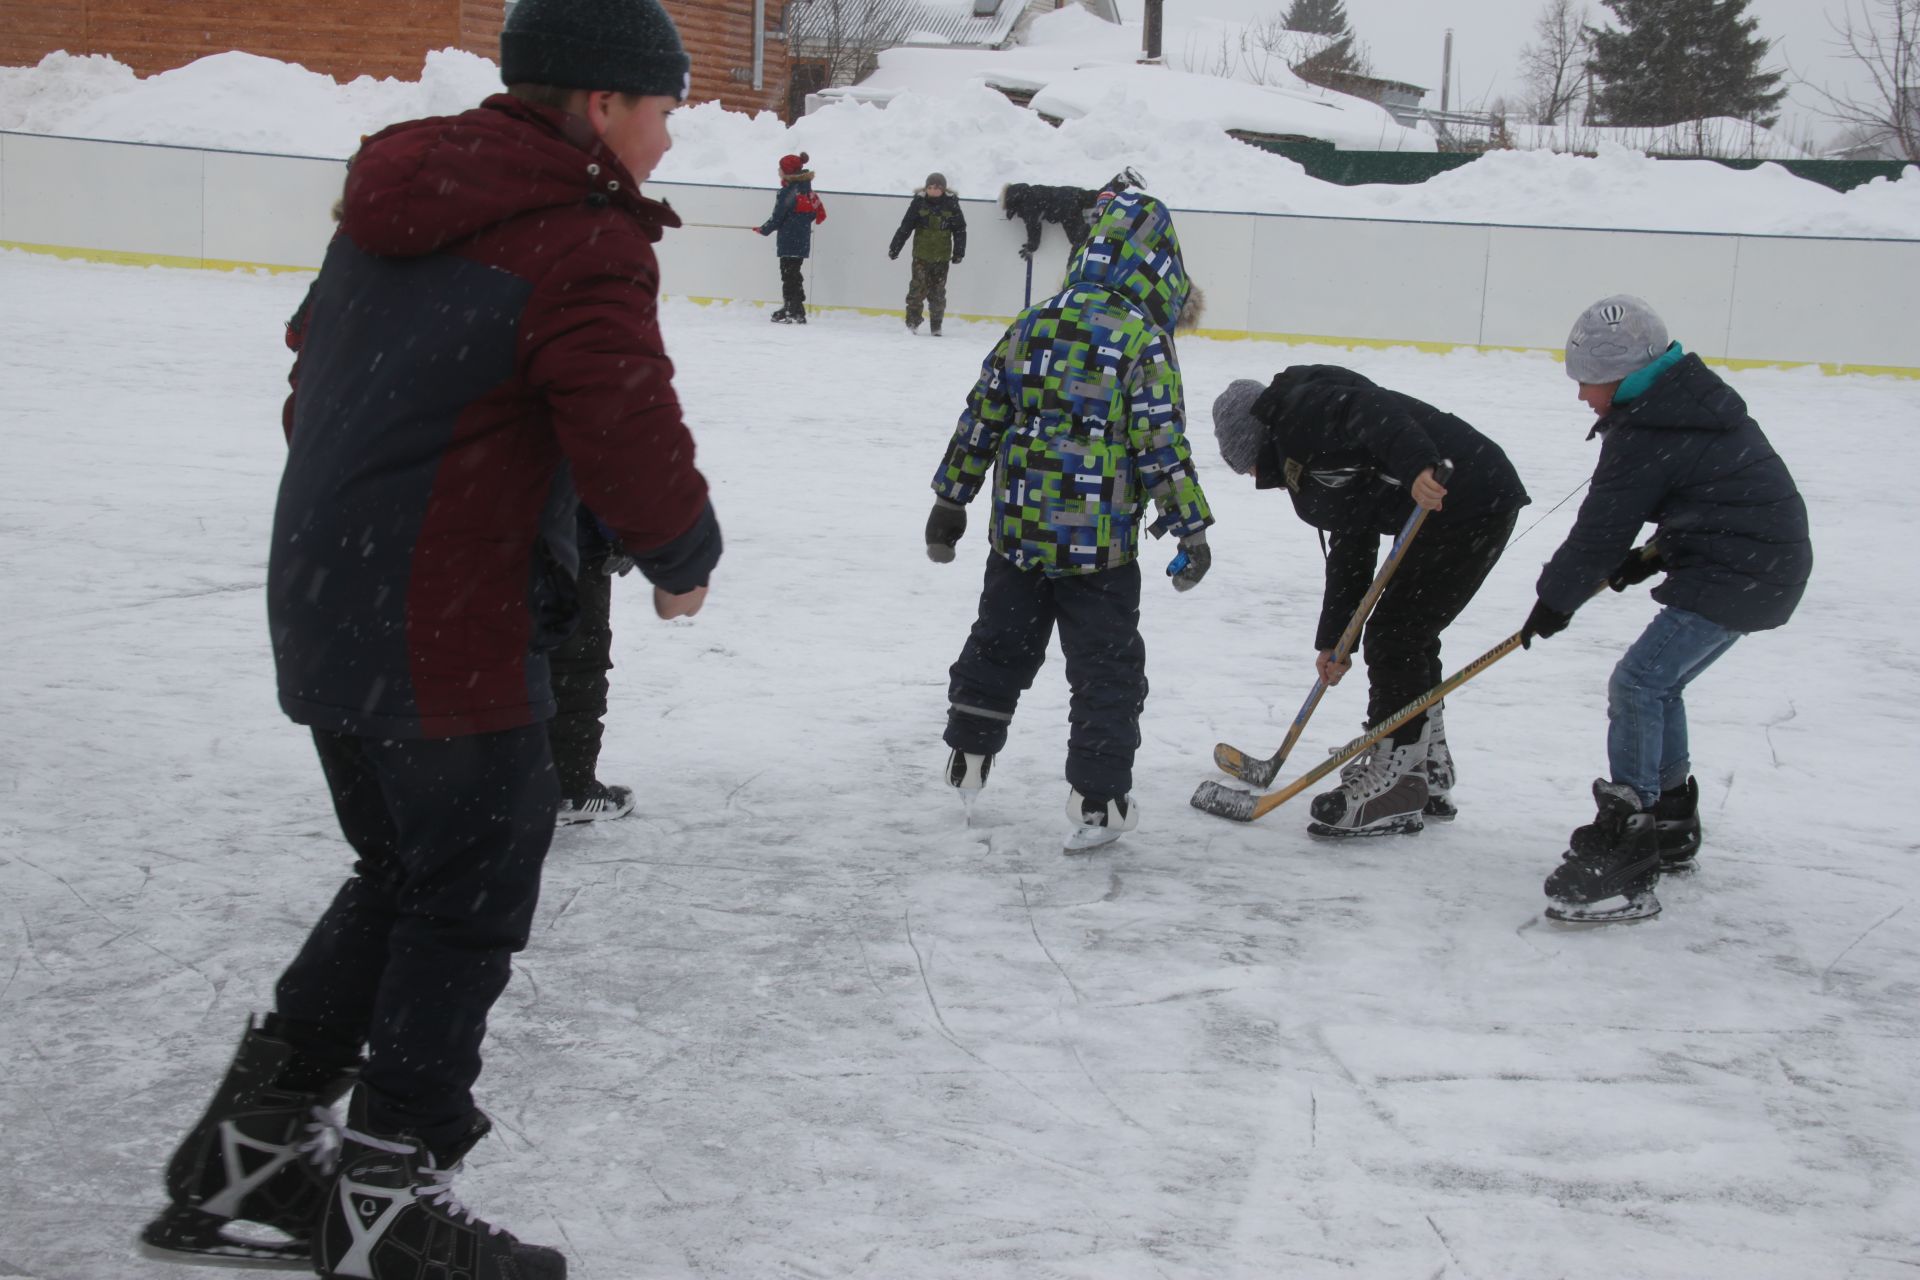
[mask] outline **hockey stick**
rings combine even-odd
[[[1205,812],[1246,823],[1265,815],[1358,755],[1521,646],[1522,636],[1518,631],[1431,690],[1331,754],[1329,758],[1279,791],[1263,795],[1232,788],[1213,780],[1202,782],[1191,799],[1192,806]]]
[[[1033,259],[1030,252],[1025,258],[1025,279],[1023,309],[1031,306],[1032,281],[1033,275]]]
[[[1329,685],[1324,676],[1317,678],[1276,753],[1269,759],[1254,758],[1228,743],[1218,743],[1214,749],[1214,762],[1223,772],[1262,789],[1271,784],[1285,762]],[[1346,660],[1368,617],[1429,513],[1426,507],[1415,507],[1332,651],[1335,665]],[[1452,463],[1444,459],[1433,468],[1436,481],[1444,486],[1452,475]]]
[[[1202,782],[1191,799],[1192,806],[1202,811],[1241,822],[1250,822],[1265,815],[1378,742],[1523,645],[1524,627],[1487,651],[1422,696],[1330,754],[1328,759],[1279,791],[1263,795],[1232,788],[1213,780]],[[1651,559],[1658,555],[1655,543],[1651,540],[1638,550],[1643,558]],[[1604,577],[1588,598],[1606,589],[1611,583]]]

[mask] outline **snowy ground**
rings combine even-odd
[[[1654,608],[1644,594],[1600,599],[1564,635],[1498,665],[1449,703],[1463,818],[1417,838],[1337,848],[1309,840],[1298,802],[1247,828],[1187,808],[1218,738],[1270,752],[1307,689],[1319,556],[1306,527],[1217,462],[1204,409],[1223,382],[1303,359],[1339,359],[1466,415],[1508,446],[1536,498],[1519,543],[1447,642],[1451,669],[1516,628],[1594,454],[1572,386],[1546,356],[1307,351],[1264,344],[1182,343],[1204,476],[1220,519],[1213,576],[1180,597],[1152,569],[1145,613],[1153,687],[1138,770],[1143,829],[1093,858],[1061,857],[1065,687],[1057,660],[1043,672],[970,825],[938,779],[945,671],[970,619],[983,549],[978,520],[955,566],[932,566],[920,550],[928,479],[992,328],[958,323],[937,343],[881,319],[827,314],[805,330],[770,327],[759,310],[671,304],[665,320],[730,547],[699,619],[661,625],[630,578],[616,603],[616,684],[603,775],[639,788],[635,818],[556,839],[535,936],[496,1015],[480,1094],[500,1126],[461,1185],[469,1203],[570,1254],[576,1277],[1583,1277],[1910,1278],[1920,1273],[1920,915],[1910,799],[1920,687],[1908,509],[1920,455],[1920,383],[1759,371],[1734,378],[1799,477],[1815,519],[1817,578],[1792,626],[1742,643],[1698,687],[1692,714],[1709,841],[1696,877],[1662,885],[1667,914],[1641,926],[1568,933],[1540,920],[1540,887],[1601,768],[1607,669]],[[306,280],[72,264],[0,255],[0,1020],[0,1276],[88,1280],[157,1275],[131,1242],[161,1198],[160,1168],[347,862],[308,741],[276,711],[259,593],[281,448],[282,322]],[[1296,759],[1351,736],[1363,701],[1355,680],[1330,696]]]

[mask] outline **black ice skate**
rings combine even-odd
[[[189,1255],[192,1261],[230,1261],[253,1266],[307,1265],[317,1215],[338,1148],[338,1129],[331,1108],[353,1082],[350,1070],[312,1091],[286,1087],[280,1082],[292,1057],[291,1045],[250,1022],[227,1074],[206,1111],[171,1158],[166,1177],[171,1206],[143,1230],[141,1240],[148,1249],[170,1257]]]
[[[1067,818],[1072,825],[1063,848],[1065,854],[1080,853],[1115,841],[1124,833],[1137,828],[1137,809],[1130,795],[1116,798],[1083,795],[1071,787],[1067,805]]]
[[[1423,812],[1429,797],[1426,775],[1426,744],[1422,737],[1398,747],[1385,738],[1343,768],[1341,786],[1314,797],[1310,809],[1313,819],[1307,829],[1312,835],[1346,838],[1418,833],[1424,829]]]
[[[1696,866],[1695,857],[1701,845],[1703,830],[1698,814],[1699,789],[1696,779],[1690,775],[1683,785],[1662,792],[1653,808],[1663,874],[1690,872]]]
[[[1549,902],[1545,914],[1553,920],[1579,924],[1639,920],[1657,915],[1662,908],[1653,890],[1660,872],[1660,855],[1653,812],[1642,809],[1638,797],[1629,786],[1596,779],[1592,787],[1598,811],[1594,822],[1576,829],[1562,863],[1547,879],[1544,886]]]
[[[477,1217],[454,1196],[451,1183],[465,1154],[492,1128],[483,1114],[442,1164],[412,1135],[381,1135],[368,1132],[359,1120],[358,1098],[345,1132],[340,1165],[325,1198],[316,1230],[314,1271],[325,1280],[564,1280],[568,1263],[556,1249],[523,1243],[506,1231]]]
[[[623,786],[601,784],[597,779],[589,783],[585,793],[579,797],[562,799],[557,815],[557,824],[563,825],[620,819],[634,810],[634,795],[631,789]]]
[[[1429,795],[1422,813],[1425,818],[1438,821],[1453,821],[1459,812],[1450,795],[1456,780],[1454,761],[1447,744],[1442,713],[1444,702],[1429,708],[1423,732],[1427,747],[1425,767]]]
[[[794,318],[788,308],[784,306],[771,314],[770,321],[774,323],[792,323]]]
[[[969,753],[956,748],[951,752],[945,776],[948,785],[964,793],[980,791],[986,785],[994,759],[993,753]]]

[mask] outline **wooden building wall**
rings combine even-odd
[[[146,77],[216,52],[239,50],[298,64],[344,82],[361,75],[417,80],[427,51],[455,46],[495,60],[506,0],[0,0],[0,65],[33,65],[50,51],[110,55]],[[784,109],[788,62],[786,42],[775,33],[766,39],[761,91],[751,87],[754,0],[665,0],[693,60],[693,102],[718,99],[731,110]],[[765,0],[766,27],[777,34],[784,0]]]
[[[762,88],[755,92],[750,78],[753,61],[753,0],[664,0],[692,60],[692,102],[718,100],[728,109],[746,111],[769,110],[785,112],[789,49],[783,36],[770,34],[764,44]],[[771,33],[780,27],[784,0],[765,0],[765,23]]]

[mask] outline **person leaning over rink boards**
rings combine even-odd
[[[398,124],[366,140],[349,170],[341,223],[295,323],[288,457],[278,496],[267,577],[268,614],[282,709],[311,730],[342,830],[358,861],[276,986],[273,1011],[247,1027],[227,1075],[166,1171],[170,1207],[145,1232],[146,1244],[176,1254],[310,1265],[319,1276],[369,1280],[561,1280],[567,1261],[557,1250],[523,1243],[460,1206],[450,1180],[492,1123],[472,1100],[487,1019],[528,936],[560,798],[544,723],[555,712],[546,655],[570,625],[578,563],[575,508],[582,497],[650,582],[661,617],[697,613],[721,550],[720,532],[673,387],[658,325],[655,241],[679,220],[637,190],[668,148],[667,117],[687,92],[689,59],[658,0],[521,0],[500,38],[506,93],[462,114]],[[227,1230],[242,1221],[284,1232],[274,1245]],[[331,1107],[349,1094],[346,1129],[334,1126]]]
[[[1640,919],[1661,910],[1652,888],[1663,871],[1690,870],[1701,841],[1698,782],[1692,777],[1684,693],[1691,682],[1747,633],[1781,627],[1791,618],[1811,576],[1812,556],[1806,509],[1791,475],[1738,394],[1677,342],[1648,303],[1627,294],[1593,303],[1574,323],[1565,356],[1567,374],[1579,383],[1579,398],[1594,412],[1601,445],[1590,488],[1573,528],[1543,570],[1536,587],[1538,599],[1522,630],[1523,644],[1559,633],[1598,585],[1619,591],[1664,571],[1652,597],[1664,607],[1616,665],[1608,686],[1608,778],[1595,780],[1596,819],[1575,831],[1562,864],[1546,880],[1550,918],[1579,922]],[[1646,549],[1632,547],[1646,522],[1657,523]]]

